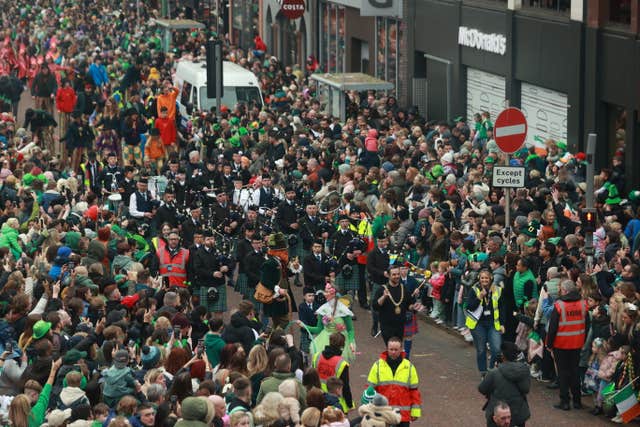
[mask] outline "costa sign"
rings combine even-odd
[[[294,20],[302,17],[305,11],[305,4],[304,0],[282,0],[281,11],[282,13],[287,19]]]

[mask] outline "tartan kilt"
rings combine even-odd
[[[343,276],[342,272],[338,273],[336,277],[335,283],[337,288],[340,292],[344,294],[350,291],[357,291],[359,288],[359,276],[358,272],[356,268],[354,268],[352,276],[348,279]]]
[[[296,246],[295,256],[297,256],[301,264],[302,264],[304,260],[311,252],[311,250],[306,250],[303,248],[303,244],[300,240]]]
[[[201,287],[199,290],[200,301],[200,305],[205,306],[208,312],[223,312],[227,311],[226,285],[222,285],[215,288],[218,290],[219,296],[218,300],[213,304],[208,303],[207,295],[208,287]]]
[[[414,313],[411,318],[411,320],[407,321],[404,326],[404,337],[411,337],[418,333],[418,323],[416,314]]]
[[[372,305],[374,297],[379,288],[381,288],[381,285],[371,282],[370,281],[371,287],[371,291],[369,297],[369,304]]]
[[[254,290],[248,288],[248,278],[246,274],[244,273],[238,273],[237,279],[234,286],[235,291],[236,291],[245,297],[249,297],[249,293],[250,291],[252,296],[255,289],[252,289]]]

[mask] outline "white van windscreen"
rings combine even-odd
[[[222,100],[221,98],[222,104],[232,109],[238,102],[248,103],[252,101],[256,102],[258,105],[262,106],[262,101],[260,95],[259,89],[255,87],[225,87],[224,90]],[[207,98],[207,88],[205,86],[200,88],[200,109],[203,111],[210,111],[215,105],[215,98]]]

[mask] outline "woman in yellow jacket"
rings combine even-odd
[[[502,288],[493,284],[493,274],[488,270],[482,270],[479,274],[478,281],[472,288],[468,295],[466,302],[466,325],[471,332],[476,350],[477,362],[478,369],[483,377],[487,374],[487,342],[491,353],[489,368],[494,367],[499,355],[504,331],[504,304],[501,300]]]

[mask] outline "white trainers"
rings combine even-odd
[[[440,325],[444,323],[442,319],[438,318],[436,318],[435,321],[436,324]]]
[[[610,420],[614,423],[622,424],[623,420],[621,416],[622,415],[616,415],[615,417]]]

